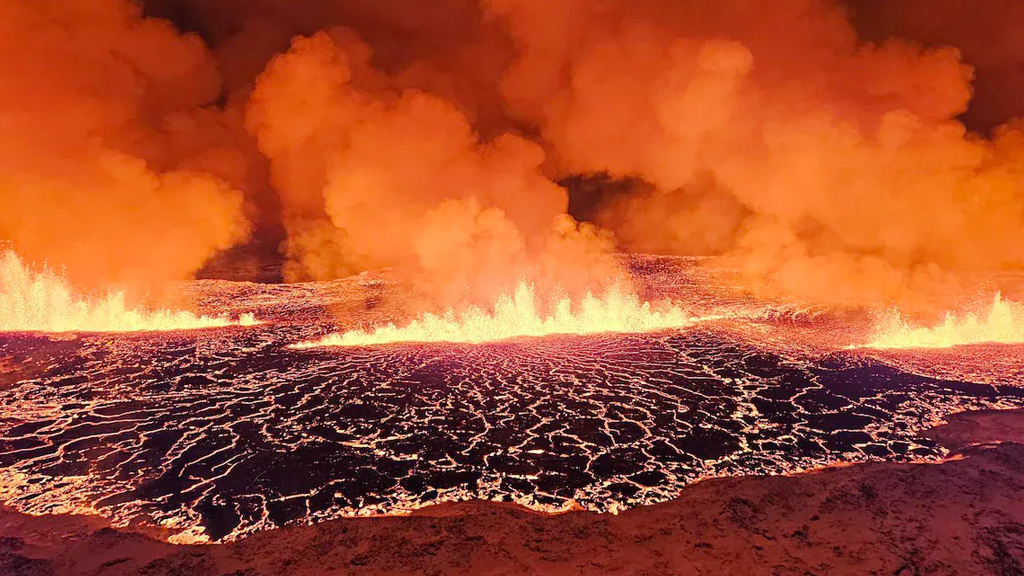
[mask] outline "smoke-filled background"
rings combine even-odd
[[[574,294],[602,287],[620,275],[610,254],[617,250],[719,256],[738,267],[750,291],[844,304],[912,303],[934,289],[966,293],[979,273],[1024,269],[1024,123],[1012,120],[1024,112],[1024,6],[1012,0],[696,0],[146,0],[0,0],[0,237],[31,262],[65,266],[71,281],[86,287],[125,285],[142,289],[189,276],[222,251],[267,237],[286,259],[284,280],[320,280],[387,266],[440,304],[488,300],[521,278]]]

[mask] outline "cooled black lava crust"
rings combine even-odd
[[[480,498],[514,500],[538,507],[576,504],[599,512],[669,499],[688,483],[710,475],[780,473],[846,460],[937,458],[942,449],[912,431],[940,417],[963,409],[1024,406],[1020,388],[941,380],[915,375],[851,351],[796,359],[720,331],[702,329],[654,334],[541,339],[478,346],[442,345],[296,351],[285,347],[301,335],[287,326],[266,326],[159,335],[83,336],[61,341],[30,335],[0,335],[0,497],[26,511],[93,509],[122,522],[156,522],[219,539],[288,523],[357,513],[387,512],[448,499]]]

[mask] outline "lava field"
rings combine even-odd
[[[327,307],[365,309],[367,289],[351,284],[277,286],[204,281],[193,288],[207,306],[218,298],[257,313],[260,325],[168,333],[46,335],[0,334],[0,502],[30,513],[65,512],[101,514],[117,525],[159,527],[175,542],[233,539],[258,530],[349,515],[398,513],[437,502],[471,499],[513,501],[541,510],[585,509],[609,512],[670,499],[695,480],[722,475],[785,474],[842,462],[939,459],[944,450],[917,432],[952,413],[968,409],[1024,407],[1020,378],[985,378],[975,370],[954,370],[911,354],[779,345],[772,319],[753,332],[713,324],[656,333],[527,339],[480,345],[394,345],[366,348],[290,349],[289,345],[331,329]],[[1020,361],[1018,348],[975,347],[970,357],[984,353],[1011,363]],[[944,356],[946,365],[957,366],[956,353]]]

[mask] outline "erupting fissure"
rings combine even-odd
[[[49,270],[34,272],[11,250],[0,254],[0,332],[111,332],[166,331],[213,328],[234,325],[252,325],[257,322],[252,314],[245,314],[238,318],[200,316],[189,312],[160,310],[152,311],[128,306],[123,292],[111,291],[95,297],[87,297],[76,293],[64,278]]]
[[[370,346],[394,343],[437,343],[442,342],[477,344],[523,337],[540,337],[552,335],[580,335],[604,333],[643,333],[685,327],[701,321],[724,319],[726,315],[696,316],[675,304],[654,305],[619,287],[613,287],[599,296],[588,293],[577,305],[568,297],[557,300],[547,313],[541,308],[534,286],[522,281],[511,294],[505,294],[498,299],[492,311],[473,306],[460,313],[450,309],[441,314],[427,313],[403,327],[392,324],[367,330],[356,330],[328,335],[324,339],[296,344],[293,348]]]
[[[916,326],[897,310],[890,310],[880,320],[867,348],[893,349],[944,348],[962,345],[981,344],[1009,344],[1024,343],[1024,303],[1006,300],[998,293],[986,310],[979,312],[947,313],[942,323],[931,327]]]

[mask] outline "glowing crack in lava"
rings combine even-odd
[[[30,270],[14,252],[7,250],[0,257],[0,332],[115,332],[166,331],[200,329],[238,325],[253,325],[257,323],[253,314],[245,314],[235,320],[222,316],[215,317],[199,316],[189,312],[160,310],[154,311],[128,307],[123,292],[111,291],[95,297],[87,297],[77,294],[64,278],[49,270],[38,272]]]
[[[392,324],[368,330],[357,330],[329,335],[320,340],[297,343],[293,348],[372,346],[393,343],[433,343],[442,342],[476,344],[525,337],[539,337],[553,335],[579,335],[605,333],[643,333],[683,327],[718,317],[696,317],[676,305],[666,303],[657,307],[618,287],[613,287],[600,296],[588,294],[576,307],[568,296],[555,302],[548,314],[539,309],[535,288],[527,282],[521,282],[511,295],[505,294],[498,299],[492,312],[479,307],[471,307],[459,314],[450,309],[440,315],[428,313],[401,328]]]
[[[1004,299],[998,293],[987,309],[980,313],[970,312],[958,314],[947,313],[942,323],[932,327],[914,326],[898,310],[891,310],[881,319],[871,341],[865,348],[895,349],[948,348],[961,345],[982,344],[1009,344],[1024,343],[1024,304]]]

